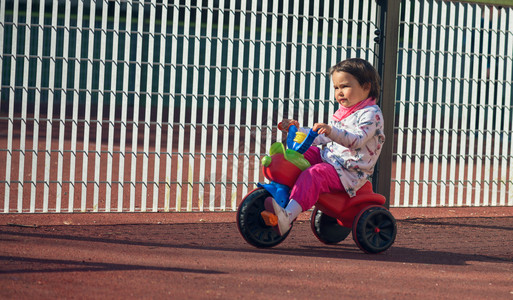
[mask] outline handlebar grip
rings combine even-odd
[[[292,122],[290,122],[288,128],[287,126],[286,131],[289,131],[290,127],[293,126],[297,126],[295,127],[299,128],[299,123],[296,121]],[[279,122],[277,128],[278,126],[278,129],[283,131],[284,130],[286,129],[284,128],[282,123],[284,122]]]

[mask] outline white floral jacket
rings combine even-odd
[[[375,165],[381,152],[382,146],[385,142],[383,118],[381,110],[377,104],[360,109],[341,121],[330,121],[333,129],[329,136],[319,135],[315,140],[313,145],[326,145],[321,151],[321,156],[324,161],[334,166],[346,191],[350,197],[354,197],[358,189],[364,185],[366,181],[371,180]],[[303,128],[301,131],[306,131],[309,129]]]

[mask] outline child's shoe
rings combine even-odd
[[[290,218],[290,214],[282,207],[276,202],[274,198],[270,197],[265,199],[264,205],[266,210],[270,212],[276,216],[278,220],[277,224],[275,228],[277,229],[279,235],[282,236],[290,230],[292,222]]]

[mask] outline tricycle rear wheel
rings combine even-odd
[[[351,228],[345,227],[339,224],[338,220],[324,213],[320,209],[315,208],[311,215],[310,221],[312,230],[314,234],[322,243],[330,245],[332,244],[336,244],[344,240],[349,234],[351,232]]]
[[[397,230],[395,218],[392,215],[385,207],[375,205],[365,208],[356,216],[353,225],[353,238],[358,247],[364,252],[374,254],[382,252],[386,250],[394,243]]]
[[[265,210],[264,204],[265,198],[272,196],[268,191],[262,188],[258,188],[248,194],[243,200],[239,207],[237,214],[237,223],[239,231],[245,240],[252,245],[259,248],[266,248],[275,246],[281,243],[287,237],[290,232],[290,230],[281,236],[277,232],[273,227],[266,225],[261,216],[261,212]]]

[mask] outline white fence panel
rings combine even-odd
[[[392,174],[394,206],[484,206],[511,205],[512,170],[513,158],[510,153],[513,146],[511,123],[513,95],[511,89],[513,78],[511,67],[513,56],[513,33],[511,29],[513,8],[486,6],[459,2],[403,0],[401,8],[400,36],[398,58],[398,84],[396,106],[396,128],[397,141],[394,152],[395,169]]]
[[[362,0],[343,5],[336,1],[199,1],[24,1],[0,0],[0,192],[3,212],[217,211],[234,210],[247,192],[264,179],[258,163],[273,141],[284,139],[275,126],[283,118],[295,118],[306,125],[328,120],[336,109],[327,70],[333,64],[348,57],[361,57],[378,64],[374,40],[379,11],[376,0]],[[431,0],[402,0],[399,37],[395,136],[387,139],[394,142],[391,206],[414,206],[513,205],[513,156],[512,127],[513,9]]]
[[[2,139],[0,144],[1,188],[3,212],[217,211],[234,210],[247,192],[264,179],[260,171],[260,160],[273,142],[284,138],[275,125],[284,117],[295,118],[305,125],[327,120],[335,109],[327,69],[336,62],[350,56],[359,56],[376,62],[374,35],[379,12],[374,0],[362,0],[345,6],[333,1],[277,1],[270,3],[258,1],[112,1],[19,1],[8,0],[0,2],[0,116]]]

